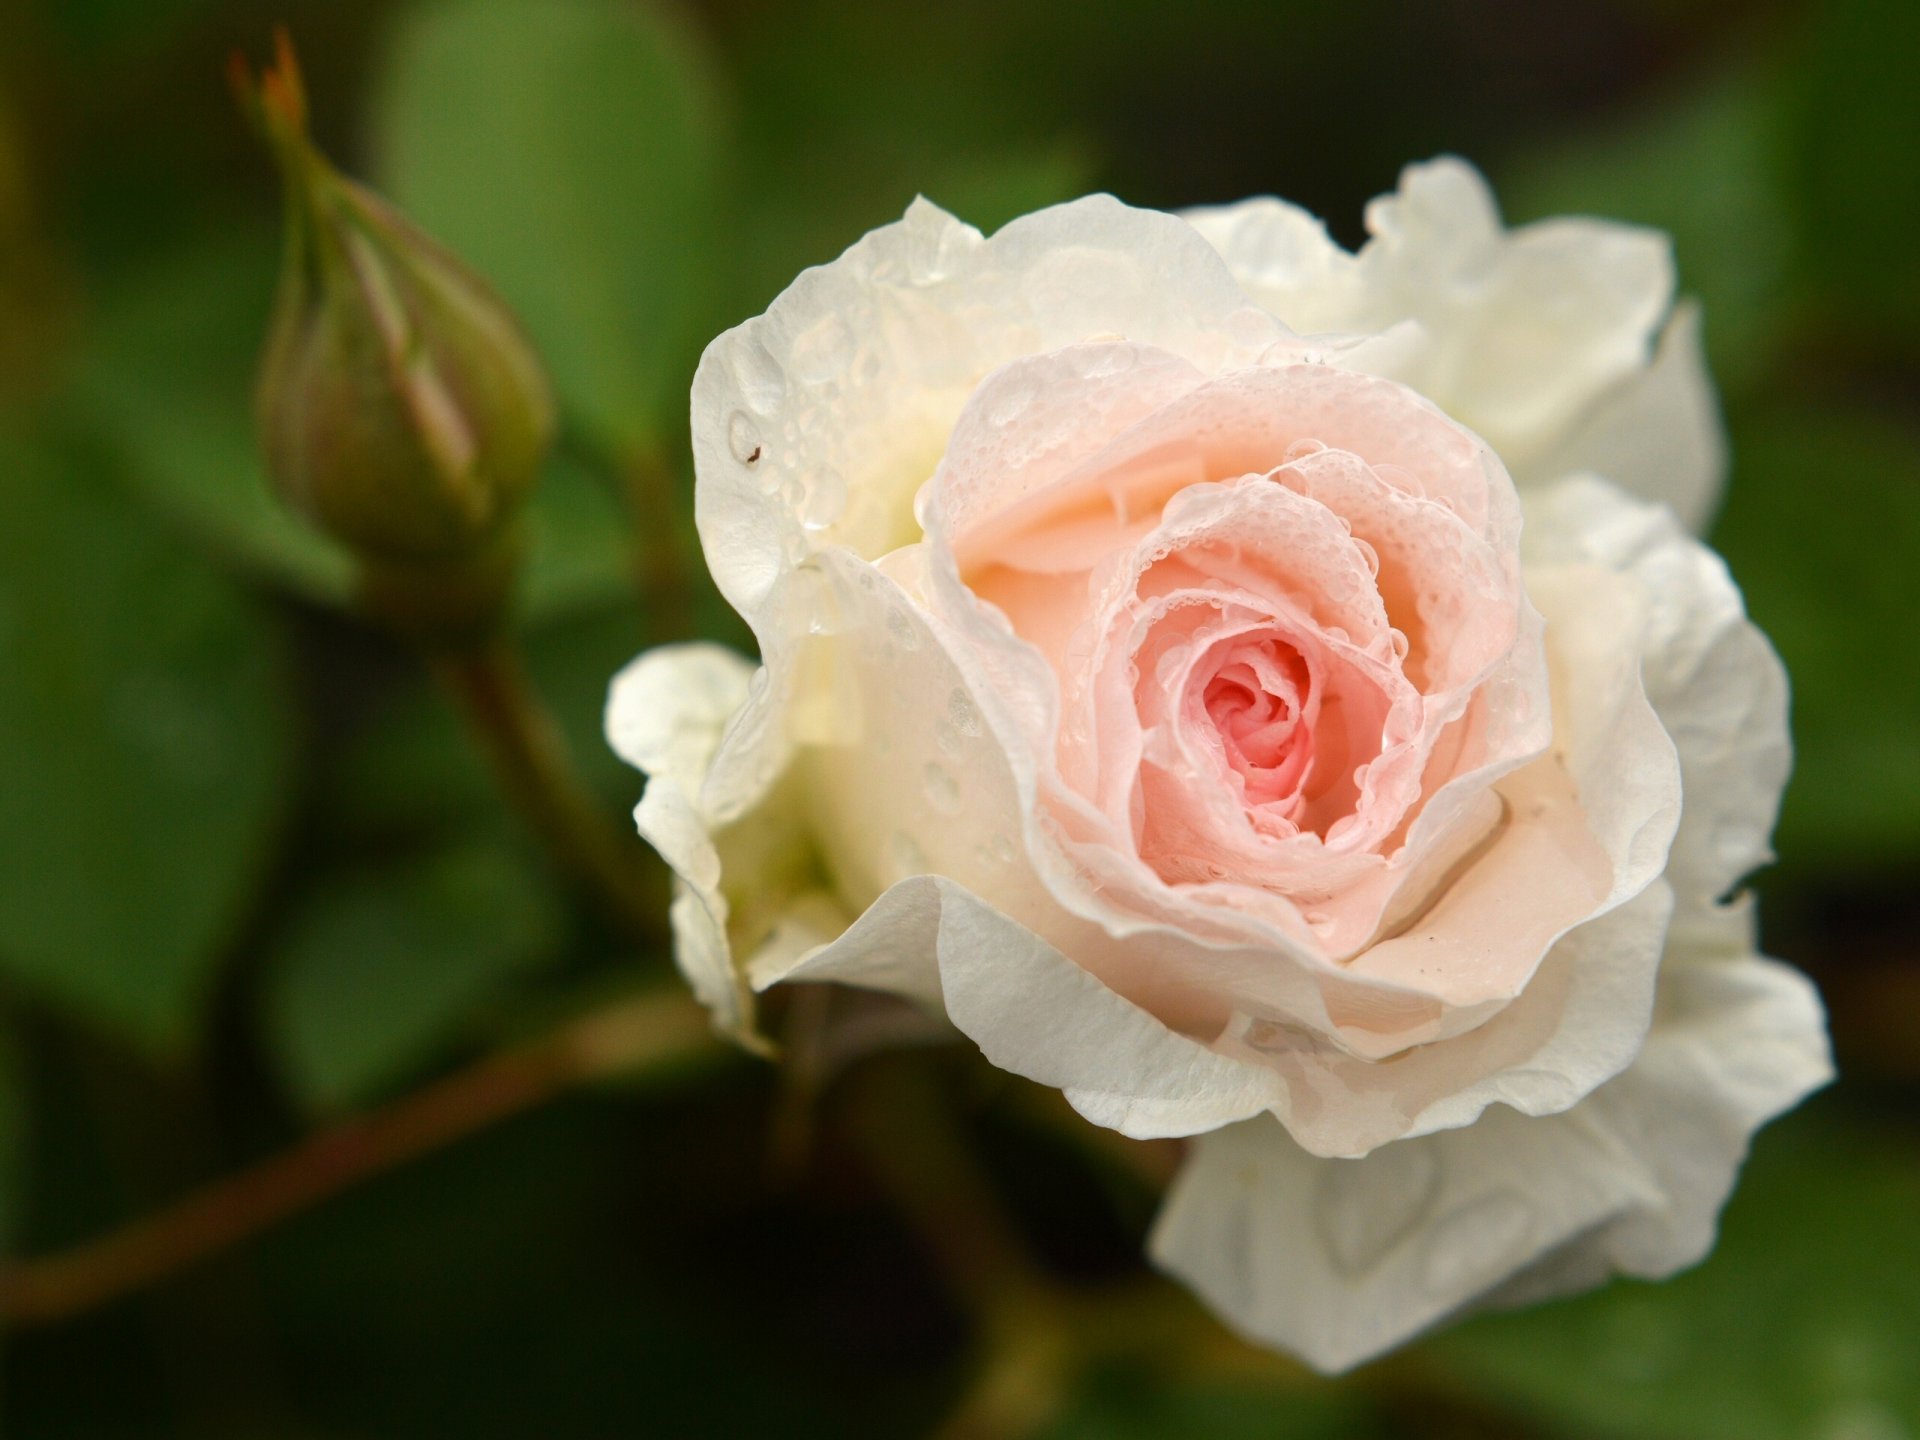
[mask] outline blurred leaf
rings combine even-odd
[[[293,743],[276,630],[245,593],[171,542],[104,486],[89,458],[21,439],[0,439],[0,759],[0,969],[55,1002],[152,1048],[175,1048],[190,1038],[211,972],[270,854]]]
[[[195,13],[211,8],[214,0],[40,0],[36,7],[54,33],[74,46],[87,51],[152,50]]]
[[[1785,318],[1779,296],[1789,268],[1793,238],[1779,156],[1778,86],[1773,66],[1755,57],[1660,100],[1640,113],[1609,117],[1583,134],[1526,150],[1502,171],[1500,191],[1513,223],[1566,214],[1588,214],[1653,226],[1673,236],[1681,288],[1704,302],[1705,333],[1715,374],[1726,388],[1737,390],[1762,374],[1782,341]]]
[[[265,992],[266,1020],[275,1053],[294,1092],[313,1109],[334,1111],[366,1100],[419,1065],[457,1035],[476,1009],[498,998],[508,982],[555,956],[565,923],[562,908],[533,862],[504,840],[467,840],[435,854],[317,883],[295,911],[270,963]]]
[[[1920,287],[1914,283],[1913,215],[1920,214],[1920,169],[1904,158],[1903,143],[1920,132],[1920,8],[1894,0],[1833,0],[1804,12],[1812,33],[1796,38],[1796,74],[1803,82],[1798,117],[1799,222],[1810,276],[1841,304],[1847,321],[1869,333],[1902,338],[1910,350],[1920,338]]]
[[[1427,1354],[1450,1375],[1579,1435],[1657,1440],[1865,1440],[1912,1434],[1920,1422],[1920,1298],[1913,1285],[1920,1272],[1920,1169],[1908,1138],[1833,1128],[1834,1106],[1822,1102],[1763,1136],[1726,1216],[1717,1252],[1699,1269],[1657,1286],[1625,1281],[1578,1300],[1479,1320],[1431,1343]]]
[[[520,615],[541,620],[604,606],[631,594],[634,572],[632,529],[627,513],[607,482],[563,452],[551,460],[535,494],[530,515],[530,544],[526,571],[515,602]]]
[[[551,371],[565,407],[600,443],[622,453],[643,448],[684,413],[681,350],[701,312],[713,263],[719,115],[709,64],[691,32],[660,8],[614,0],[437,0],[409,12],[395,35],[374,115],[385,186],[403,208],[492,280],[519,311]]]
[[[119,453],[130,479],[170,516],[214,550],[291,586],[306,597],[340,603],[347,594],[349,567],[344,555],[279,504],[266,485],[256,446],[252,415],[253,377],[271,300],[276,250],[269,234],[243,231],[168,256],[103,296],[96,322],[75,366],[73,402],[79,416]]]
[[[831,261],[870,229],[896,221],[920,194],[989,233],[1019,215],[1087,191],[1097,170],[1089,146],[1055,117],[1076,112],[1061,87],[1086,84],[1084,75],[1058,73],[1034,7],[897,6],[881,0],[797,0],[759,15],[740,35],[742,146],[746,177],[729,247],[735,275],[727,323],[762,309],[805,267]],[[1037,70],[1059,83],[1032,84]],[[1073,43],[1084,53],[1084,33]]]
[[[378,837],[432,837],[497,812],[500,805],[481,757],[449,700],[424,683],[400,692],[343,754],[324,792],[329,819],[356,842]],[[641,778],[612,754],[603,737],[603,713],[607,688],[614,673],[646,645],[647,627],[636,607],[623,605],[570,615],[530,631],[522,640],[533,681],[554,711],[585,782],[604,797],[610,816],[623,816],[638,799]]]
[[[1157,1440],[1161,1437],[1204,1437],[1208,1440],[1348,1440],[1371,1432],[1369,1408],[1352,1392],[1335,1392],[1326,1386],[1282,1388],[1244,1384],[1151,1383],[1139,1375],[1111,1373],[1098,1376],[1067,1414],[1041,1432],[1043,1440]]]
[[[308,599],[343,606],[349,597],[350,565],[344,553],[280,504],[265,481],[251,413],[254,379],[272,288],[273,248],[267,235],[241,233],[170,255],[104,297],[96,324],[76,363],[68,398],[72,414],[116,450],[128,476],[159,509],[217,554],[287,586]],[[576,459],[560,453],[551,461],[530,505],[532,541],[517,609],[529,621],[607,600],[628,590],[630,522],[608,486]]]
[[[1788,864],[1839,872],[1870,862],[1882,866],[1920,856],[1920,747],[1914,744],[1915,717],[1920,714],[1920,669],[1887,650],[1909,632],[1920,601],[1920,434],[1870,410],[1794,406],[1734,419],[1734,475],[1714,539],[1744,591],[1750,612],[1780,650],[1792,679],[1795,764],[1776,847]]]
[[[21,1209],[24,1189],[19,1176],[26,1148],[27,1110],[27,1083],[17,1039],[12,1030],[0,1016],[0,1255],[10,1248]]]

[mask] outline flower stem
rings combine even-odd
[[[167,1208],[64,1252],[19,1262],[0,1274],[0,1321],[11,1327],[61,1322],[170,1278],[359,1183],[555,1097],[574,1085],[620,1073],[659,1068],[717,1048],[704,1011],[690,998],[677,991],[633,998],[574,1020],[529,1044],[487,1057],[385,1107],[314,1134],[290,1149],[196,1191]]]
[[[543,837],[567,867],[587,882],[612,917],[634,938],[651,946],[662,941],[665,899],[648,873],[640,843],[617,828],[579,779],[559,727],[532,684],[518,650],[498,640],[477,650],[431,653],[427,660],[437,679],[459,705],[504,794]]]
[[[1081,1359],[1064,1319],[1063,1297],[1027,1253],[989,1183],[955,1131],[955,1119],[924,1067],[908,1062],[875,1069],[882,1082],[868,1087],[854,1118],[871,1171],[910,1220],[935,1258],[953,1294],[971,1310],[978,1330],[976,1371],[965,1396],[936,1432],[936,1440],[1020,1440],[1045,1426],[1065,1404]]]

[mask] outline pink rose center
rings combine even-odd
[[[1306,661],[1294,647],[1279,639],[1271,638],[1236,645],[1204,687],[1203,706],[1218,734],[1226,762],[1240,778],[1247,802],[1258,805],[1284,801],[1296,795],[1313,753],[1312,732],[1303,722],[1312,682]]]

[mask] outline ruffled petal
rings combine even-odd
[[[1698,1261],[1711,1247],[1718,1216],[1754,1130],[1832,1078],[1820,1005],[1803,976],[1750,953],[1746,915],[1727,911],[1715,923],[1675,937],[1661,982],[1658,1017],[1642,1054],[1628,1070],[1567,1112],[1539,1119],[1493,1108],[1468,1127],[1389,1145],[1357,1161],[1311,1157],[1273,1124],[1256,1119],[1201,1138],[1175,1183],[1149,1244],[1157,1263],[1194,1287],[1235,1330],[1334,1372],[1360,1364],[1461,1308],[1481,1303],[1520,1303],[1596,1284],[1612,1272],[1658,1278]]]
[[[667,646],[644,653],[621,671],[611,684],[605,715],[605,732],[614,751],[651,777],[635,812],[636,827],[676,874],[675,895],[669,911],[677,962],[691,987],[722,1030],[746,1040],[754,1030],[752,999],[734,969],[728,933],[729,903],[722,889],[722,860],[713,838],[715,820],[699,802],[724,730],[746,701],[754,666],[739,655],[710,643]]]
[[[1522,487],[1541,486],[1582,471],[1601,476],[1644,498],[1670,506],[1690,531],[1703,533],[1716,508],[1727,469],[1726,442],[1716,392],[1706,364],[1698,306],[1686,301],[1677,306],[1660,337],[1652,364],[1606,394],[1562,442],[1547,449],[1515,470]]]
[[[1787,725],[1787,676],[1771,644],[1745,617],[1740,594],[1720,559],[1685,532],[1672,512],[1590,478],[1568,481],[1529,498],[1525,550],[1529,564],[1594,563],[1634,580],[1646,598],[1647,630],[1643,671],[1647,695],[1678,752],[1685,803],[1666,870],[1685,917],[1714,904],[1748,873],[1771,858],[1769,841],[1792,757]]]
[[[1432,338],[1434,348],[1418,387],[1451,415],[1485,437],[1516,472],[1562,441],[1599,398],[1647,367],[1655,336],[1673,304],[1674,272],[1669,241],[1660,233],[1613,222],[1561,217],[1506,231],[1485,180],[1463,160],[1444,158],[1403,171],[1399,190],[1370,204],[1366,219],[1373,238],[1358,257],[1377,311],[1374,329],[1404,318],[1416,319]]]
[[[1013,359],[1115,334],[1180,355],[1204,370],[1246,361],[1287,336],[1277,320],[1249,303],[1213,249],[1180,219],[1095,196],[1021,217],[989,239],[922,200],[901,221],[870,233],[837,260],[804,273],[761,315],[729,331],[710,344],[694,380],[692,428],[697,476],[696,511],[705,553],[721,592],[754,625],[780,577],[814,553],[841,545],[870,560],[918,536],[911,512],[914,491],[932,473],[963,404],[990,372]]]

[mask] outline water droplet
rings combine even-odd
[[[982,734],[982,723],[978,711],[965,690],[957,688],[949,694],[946,715],[947,720],[960,736],[973,737]]]
[[[823,467],[812,475],[801,511],[802,525],[811,530],[823,530],[835,523],[845,511],[848,497],[847,483],[841,473],[831,467]]]
[[[1090,343],[1075,347],[1070,352],[1071,367],[1082,378],[1091,379],[1120,374],[1133,368],[1137,360],[1137,352],[1131,344],[1108,343]]]
[[[1389,1145],[1360,1160],[1333,1160],[1326,1163],[1314,1200],[1314,1223],[1338,1270],[1354,1278],[1373,1268],[1411,1232],[1431,1207],[1439,1188],[1440,1169],[1431,1147],[1414,1141]]]
[[[1285,463],[1294,463],[1310,456],[1324,452],[1328,448],[1322,441],[1312,438],[1302,438],[1291,443],[1284,452],[1283,459]]]
[[[964,742],[947,717],[943,715],[936,719],[934,729],[935,742],[938,748],[950,758],[958,759],[964,747]]]
[[[790,351],[789,362],[795,376],[806,384],[821,384],[838,376],[847,368],[853,353],[853,335],[844,318],[836,313],[829,313],[795,338]]]
[[[924,793],[930,806],[936,811],[944,815],[956,814],[961,807],[961,798],[958,784],[951,772],[937,762],[929,762],[922,771]]]
[[[727,427],[729,449],[735,459],[743,465],[757,465],[763,458],[761,443],[757,429],[744,411],[735,411],[729,418]]]
[[[912,620],[903,609],[893,608],[888,611],[886,623],[889,634],[901,648],[911,651],[918,647],[919,637]]]
[[[1012,837],[1004,833],[996,833],[989,843],[989,847],[996,859],[1003,864],[1011,864],[1018,856],[1018,849]]]
[[[1426,1237],[1422,1274],[1424,1285],[1437,1299],[1459,1300],[1488,1281],[1509,1273],[1521,1258],[1535,1228],[1534,1210],[1519,1195],[1508,1191],[1494,1191],[1440,1218]]]
[[[897,878],[918,874],[928,873],[929,867],[924,852],[912,836],[903,831],[897,831],[889,842],[889,852]]]
[[[1019,418],[1028,408],[1033,398],[1032,390],[1023,379],[1006,380],[996,387],[986,400],[986,417],[993,426],[1007,426]]]
[[[834,634],[841,628],[837,595],[831,578],[815,563],[805,563],[795,570],[789,580],[787,598],[783,605],[785,613],[803,618],[808,633],[819,635]]]
[[[749,409],[762,417],[777,412],[785,397],[786,383],[781,367],[761,340],[755,339],[740,348],[733,361],[734,378]]]
[[[1187,646],[1177,644],[1170,647],[1160,655],[1155,664],[1155,682],[1163,689],[1171,688],[1177,681],[1181,670],[1189,660],[1191,652]]]

